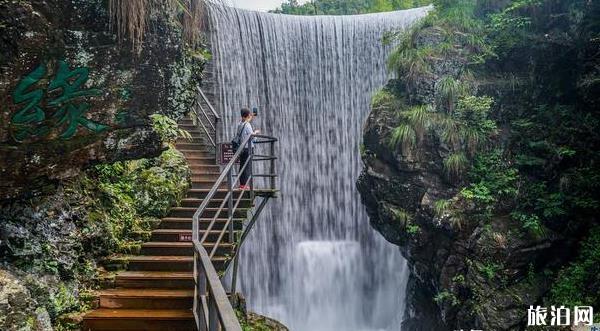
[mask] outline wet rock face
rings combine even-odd
[[[371,225],[389,241],[398,245],[409,263],[411,274],[407,290],[407,303],[406,320],[402,329],[424,331],[469,328],[482,328],[488,330],[521,330],[526,316],[526,307],[537,302],[549,287],[548,280],[539,278],[528,279],[527,274],[533,260],[548,259],[547,265],[558,263],[564,255],[558,248],[561,240],[559,235],[549,233],[546,238],[538,240],[518,238],[511,234],[511,229],[518,228],[509,218],[498,217],[490,224],[481,224],[467,220],[457,227],[451,218],[435,216],[433,204],[436,200],[452,198],[457,192],[457,188],[445,179],[440,155],[434,139],[426,139],[413,155],[405,155],[389,149],[386,136],[394,125],[393,115],[385,111],[373,111],[364,130],[365,168],[357,184],[370,217]],[[503,285],[496,278],[486,277],[484,271],[491,256],[494,261],[495,272],[502,275]],[[411,215],[409,224],[397,218],[396,210],[407,211]],[[465,205],[462,210],[468,215],[471,206]],[[409,226],[415,226],[419,229],[412,232]]]
[[[357,185],[370,218],[371,225],[389,241],[398,245],[411,266],[411,275],[407,289],[407,319],[402,329],[413,330],[449,330],[440,317],[440,310],[432,299],[436,294],[437,281],[440,277],[440,270],[447,258],[453,234],[422,211],[436,198],[453,193],[453,188],[442,180],[442,160],[435,150],[433,142],[429,141],[414,154],[404,155],[392,151],[387,144],[387,137],[397,123],[392,111],[376,110],[371,113],[364,130],[364,142],[365,152],[363,156],[365,167]],[[401,210],[420,215],[417,219],[413,218],[412,222],[420,227],[420,233],[411,235],[403,222],[396,217],[394,210]]]
[[[0,5],[0,191],[0,200],[39,193],[60,180],[72,177],[91,164],[127,159],[157,156],[163,149],[159,138],[150,127],[148,116],[155,113],[165,114],[172,118],[178,118],[185,109],[172,107],[178,77],[174,73],[183,54],[179,34],[168,21],[168,16],[152,19],[152,31],[147,33],[141,53],[133,52],[126,40],[122,47],[118,45],[116,36],[111,32],[105,1],[95,0],[51,1],[13,1],[1,0]]]
[[[49,331],[53,330],[48,313],[44,308],[33,310],[35,302],[31,296],[30,292],[17,276],[7,271],[0,269],[0,329],[5,330],[30,330]]]
[[[380,107],[372,110],[364,128],[364,149],[362,157],[365,166],[357,185],[370,218],[371,225],[389,241],[399,246],[410,267],[411,273],[407,289],[407,306],[403,330],[420,331],[463,329],[508,330],[522,330],[526,321],[527,306],[537,304],[550,285],[547,280],[529,273],[532,261],[541,262],[551,269],[565,260],[564,245],[560,234],[548,232],[544,239],[517,236],[512,232],[520,227],[506,215],[495,215],[490,222],[480,222],[470,216],[475,208],[467,200],[457,198],[462,183],[448,179],[444,169],[443,161],[449,151],[436,132],[427,132],[413,149],[391,148],[388,142],[392,130],[400,124],[394,109]],[[386,89],[398,97],[405,97],[415,104],[426,104],[435,99],[434,93],[436,82],[445,75],[454,76],[464,64],[461,59],[447,58],[432,64],[432,75],[418,78],[412,90],[407,91],[401,82],[391,80]],[[462,215],[446,214],[438,216],[434,208],[436,200],[453,200]],[[425,32],[418,42],[428,44],[436,42],[435,34]]]

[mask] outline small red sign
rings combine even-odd
[[[227,165],[232,159],[235,154],[236,151],[235,151],[230,143],[221,143],[219,144],[220,156],[219,160],[221,165]],[[235,163],[239,163],[239,159],[238,161]]]
[[[192,234],[179,234],[179,241],[182,242],[191,242],[192,240]]]

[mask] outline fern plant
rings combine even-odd
[[[436,216],[440,217],[444,215],[448,210],[450,206],[451,202],[450,200],[438,200],[434,202],[434,212]]]
[[[407,111],[404,114],[409,123],[421,140],[425,131],[430,126],[429,106],[425,105],[421,105],[412,107]]]
[[[449,177],[454,178],[461,178],[469,166],[469,161],[466,156],[464,152],[456,152],[449,155],[444,161],[444,167],[446,172]]]
[[[381,89],[374,94],[371,100],[371,107],[373,110],[384,109],[389,109],[394,107],[397,102],[395,96],[385,89]]]
[[[402,146],[403,150],[408,150],[414,147],[416,143],[417,137],[415,132],[413,128],[409,125],[405,123],[402,123],[393,130],[389,140],[389,144],[393,149],[397,149],[398,147]]]
[[[406,211],[403,209],[399,209],[393,208],[391,209],[395,219],[405,226],[406,226],[410,223],[412,218],[410,214]]]
[[[429,75],[431,71],[431,66],[426,59],[432,56],[434,50],[432,47],[412,48],[405,48],[400,45],[390,56],[388,59],[388,67],[395,72],[406,82],[407,86],[414,86],[414,85],[418,78]]]
[[[460,96],[465,93],[465,89],[462,83],[450,76],[445,76],[437,82],[436,87],[436,97],[440,105],[444,108],[451,114],[459,97]]]

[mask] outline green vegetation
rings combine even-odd
[[[448,302],[450,305],[455,306],[459,305],[460,303],[459,299],[451,292],[446,290],[440,292],[434,297],[434,301],[439,304],[443,303]]]
[[[549,304],[600,306],[600,272],[598,268],[600,249],[598,225],[600,168],[600,115],[596,110],[600,102],[600,62],[597,51],[600,32],[600,4],[588,1],[524,0],[501,1],[471,0],[437,0],[435,10],[412,30],[389,35],[385,42],[396,46],[388,61],[389,68],[400,78],[373,98],[373,108],[383,107],[396,113],[396,120],[388,134],[388,145],[395,153],[408,157],[424,143],[440,146],[446,180],[460,192],[454,198],[435,201],[433,210],[437,216],[448,215],[455,226],[460,226],[465,220],[481,222],[492,241],[501,246],[516,238],[533,241],[546,238],[550,233],[581,242],[577,254],[563,258],[568,265],[554,275],[555,281],[546,300]],[[477,262],[479,272],[488,280],[494,279],[505,267],[495,263],[490,255]],[[548,274],[543,261],[534,261],[528,277],[535,280],[537,274]],[[435,299],[439,302],[451,299],[450,292],[441,292]]]
[[[77,193],[84,193],[90,224],[102,224],[107,227],[107,236],[104,238],[111,249],[118,252],[127,252],[132,240],[135,240],[140,233],[150,230],[156,219],[166,216],[171,206],[178,204],[187,190],[190,170],[183,155],[172,147],[175,140],[181,136],[186,137],[190,134],[179,129],[176,122],[162,115],[152,115],[154,129],[170,147],[157,158],[118,162],[111,164],[103,164],[93,167],[79,182],[77,186]]]
[[[252,313],[247,313],[238,309],[235,310],[235,311],[243,331],[280,331],[284,329],[279,323],[265,317]]]
[[[4,225],[18,224],[31,239],[26,241],[10,238],[8,243],[11,249],[5,257],[21,272],[25,274],[23,281],[37,303],[47,310],[55,328],[59,330],[77,329],[77,323],[70,316],[89,308],[90,297],[87,293],[96,286],[99,275],[95,261],[114,253],[129,253],[137,248],[145,236],[172,207],[180,202],[189,187],[190,170],[184,156],[172,147],[174,140],[190,134],[180,131],[174,121],[164,116],[154,115],[153,119],[154,129],[163,137],[163,141],[168,148],[156,158],[117,162],[110,164],[98,164],[61,186],[55,196],[41,197],[31,201],[31,205],[19,204],[10,212],[0,218]],[[66,228],[67,233],[58,232],[46,227],[40,228],[40,224]],[[44,235],[48,237],[40,243],[32,239]]]
[[[173,145],[177,138],[182,138],[191,139],[191,135],[186,130],[180,129],[175,121],[163,115],[155,114],[150,116],[152,120],[154,130],[160,135],[162,140],[169,143]]]
[[[548,299],[549,304],[571,306],[583,306],[593,304],[597,305],[600,300],[600,283],[598,279],[600,274],[600,228],[598,226],[591,230],[587,238],[582,244],[581,251],[578,258],[570,265],[559,272],[557,279],[556,284],[552,289]],[[596,317],[598,316],[598,312],[596,312]]]
[[[280,7],[271,12],[278,13],[300,15],[349,15],[382,12],[414,8],[424,6],[431,4],[431,0],[313,0],[301,5],[295,0],[289,0]]]

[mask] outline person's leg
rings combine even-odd
[[[239,185],[242,186],[247,185],[249,174],[249,170],[250,164],[248,164],[244,170],[240,173],[240,180]],[[245,164],[249,158],[249,154],[247,149],[244,149],[241,155],[240,156],[240,170],[242,170],[242,168]]]

